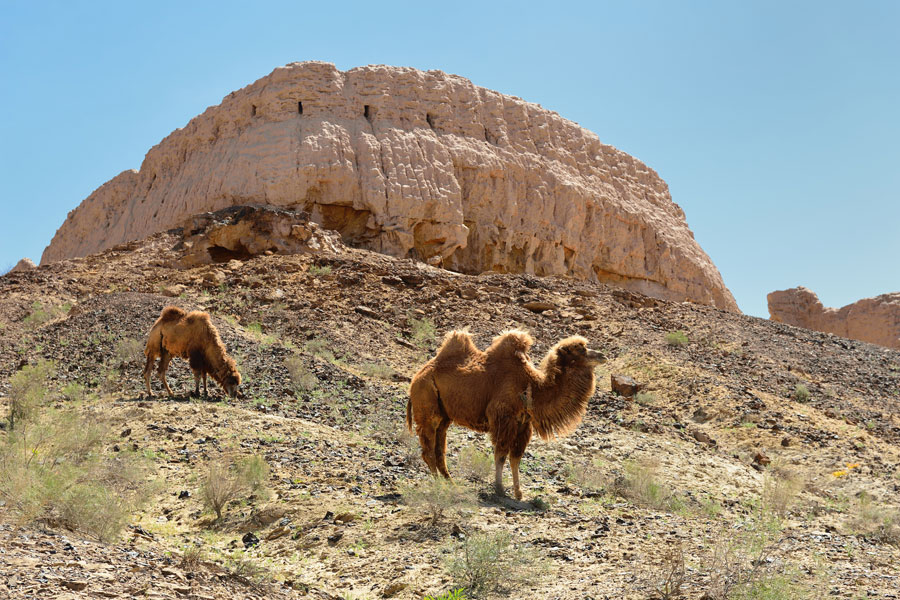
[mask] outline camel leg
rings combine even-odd
[[[152,353],[147,356],[143,373],[145,381],[148,397],[153,397],[151,382],[150,382],[155,360],[155,357]]]
[[[204,397],[208,397],[207,378],[207,374],[204,370],[203,375],[203,381]]]
[[[512,474],[514,495],[517,500],[521,500],[523,496],[520,488],[519,469],[519,464],[521,460],[521,457],[510,456],[510,466]]]
[[[172,357],[173,356],[163,349],[158,368],[158,373],[169,397],[174,395],[166,380],[166,372]]]
[[[521,459],[530,440],[532,432],[530,425],[526,425],[524,428],[520,429],[513,443],[510,453],[510,467],[512,472],[514,496],[517,500],[521,500],[523,496],[520,488],[519,467]]]
[[[426,463],[432,475],[434,476],[438,475],[437,460],[435,452],[436,433],[434,429],[427,426],[418,427],[419,440],[422,451],[422,458]]]
[[[436,432],[435,447],[435,454],[437,467],[439,471],[445,478],[450,479],[450,474],[446,462],[446,441],[447,431],[451,423],[450,419],[444,419],[438,427]]]
[[[199,398],[200,394],[200,385],[201,373],[197,370],[193,370],[193,373],[195,381],[195,385],[194,396]]]
[[[505,494],[503,486],[502,473],[506,458],[506,454],[501,454],[499,450],[495,447],[494,453],[495,463],[495,493],[498,495],[503,495]]]

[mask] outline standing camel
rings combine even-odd
[[[509,456],[515,498],[522,499],[519,478],[519,464],[534,430],[545,440],[570,433],[581,423],[589,399],[595,390],[594,366],[607,360],[600,352],[588,348],[586,338],[573,336],[562,340],[552,347],[536,369],[527,354],[534,340],[527,332],[513,330],[496,337],[485,351],[480,351],[466,331],[452,331],[447,334],[435,357],[428,361],[411,380],[406,419],[407,428],[413,433],[413,422],[422,448],[422,456],[433,475],[450,476],[446,463],[446,433],[452,423],[477,431],[489,433],[494,451],[496,492],[503,495],[502,472],[505,461]]]

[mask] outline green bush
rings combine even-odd
[[[207,474],[201,483],[200,495],[205,507],[215,512],[217,521],[222,519],[224,507],[230,502],[248,494],[258,494],[265,489],[265,481],[268,476],[269,468],[263,457],[259,455],[254,455],[249,457],[236,459],[221,458],[210,462]]]
[[[513,589],[530,584],[540,578],[546,570],[545,565],[539,561],[535,553],[512,541],[510,534],[505,531],[491,534],[475,534],[467,536],[456,547],[447,562],[447,570],[453,579],[475,593]]]
[[[426,318],[419,319],[409,316],[408,322],[411,332],[411,338],[414,344],[421,349],[426,350],[430,348],[434,345],[436,338],[436,331],[434,323]]]
[[[458,512],[474,505],[474,495],[463,486],[440,477],[431,477],[416,484],[406,486],[400,491],[405,503],[411,506],[421,508],[429,515],[431,527],[435,527],[448,512]]]
[[[683,331],[678,331],[670,332],[666,334],[665,338],[666,342],[669,346],[677,347],[686,345],[688,342],[688,338],[687,334]]]
[[[42,360],[34,365],[26,365],[10,378],[9,407],[8,421],[10,430],[14,429],[18,422],[35,417],[48,395],[47,384],[56,367],[53,361]]]
[[[424,600],[467,600],[464,588],[458,588],[458,589],[449,591],[444,594],[437,596],[433,596],[429,595],[424,598]]]
[[[87,533],[105,541],[115,540],[131,515],[149,495],[147,462],[131,453],[104,453],[103,444],[109,436],[105,426],[71,409],[59,410],[36,411],[21,417],[0,448],[0,495],[9,507],[27,521],[37,519]]]
[[[806,385],[802,384],[797,384],[791,397],[796,401],[804,403],[809,401],[810,393]]]

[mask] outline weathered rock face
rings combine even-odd
[[[772,320],[893,348],[900,349],[900,292],[881,295],[873,298],[863,299],[839,309],[825,308],[814,293],[803,286],[792,289],[772,292],[767,297],[770,316]]]
[[[36,268],[35,264],[29,257],[23,257],[9,272],[19,272],[30,271]]]
[[[439,72],[382,66],[361,67],[343,73],[328,63],[306,62],[284,66],[210,108],[149,151],[139,171],[125,171],[99,188],[69,215],[42,256],[42,263],[82,255],[175,226],[190,215],[238,204],[265,204],[309,212],[315,221],[342,234],[346,242],[397,256],[412,256],[465,272],[492,271],[560,275],[614,283],[657,297],[698,302],[736,311],[738,307],[714,265],[695,241],[680,208],[671,201],[667,185],[650,168],[621,151],[600,142],[594,134],[538,106],[476,86],[464,78]]]
[[[335,232],[323,229],[309,219],[309,214],[267,207],[236,206],[213,212],[204,213],[190,217],[182,224],[184,256],[179,261],[181,266],[189,268],[203,264],[220,263],[232,260],[245,260],[251,257],[263,254],[337,253],[341,244],[339,237]]]

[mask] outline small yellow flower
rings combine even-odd
[[[859,463],[848,463],[846,466],[848,470],[851,470],[859,467],[860,466]]]
[[[833,476],[839,478],[839,477],[843,477],[847,475],[847,471],[841,470],[839,470],[832,473]]]

